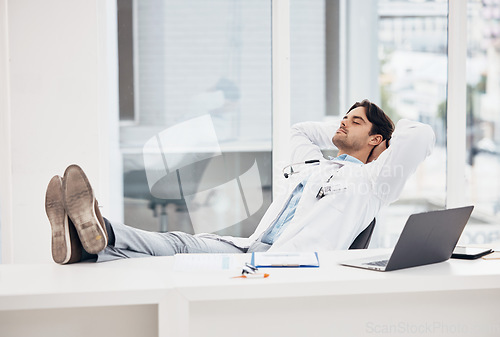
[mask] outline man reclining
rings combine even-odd
[[[367,100],[353,104],[339,124],[311,122],[293,125],[291,138],[292,152],[291,164],[287,169],[284,187],[279,192],[261,220],[254,233],[248,238],[177,232],[158,233],[145,231],[117,223],[111,223],[101,216],[92,188],[83,170],[77,165],[68,166],[63,177],[54,176],[49,183],[46,194],[46,210],[52,229],[52,255],[55,262],[65,264],[88,260],[106,261],[123,258],[173,255],[177,253],[243,253],[259,251],[318,251],[347,249],[354,240],[370,223],[382,207],[397,200],[408,178],[431,152],[436,141],[431,126],[407,120],[400,120],[394,131],[394,124],[380,108]],[[330,159],[324,159],[321,149],[333,146],[338,149],[338,157]]]

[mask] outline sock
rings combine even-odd
[[[92,254],[88,253],[82,246],[82,252],[80,262],[86,261],[87,262],[96,262],[98,257],[97,254]]]
[[[105,218],[104,219],[105,225],[108,236],[108,246],[114,246],[115,242],[115,235],[110,222]]]

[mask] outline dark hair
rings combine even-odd
[[[365,98],[362,102],[357,102],[348,110],[346,114],[347,114],[352,110],[358,107],[364,107],[367,118],[372,123],[372,127],[370,131],[370,135],[380,134],[385,141],[391,139],[394,128],[394,124],[390,118],[386,115],[382,109],[375,104],[366,99]]]

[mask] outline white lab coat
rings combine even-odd
[[[420,123],[402,119],[397,123],[389,148],[382,153],[377,160],[367,164],[358,164],[350,162],[341,162],[324,159],[320,149],[333,147],[332,138],[340,123],[305,122],[297,124],[292,127],[291,143],[292,147],[292,163],[302,162],[313,159],[320,159],[320,164],[297,165],[298,172],[274,187],[279,189],[276,197],[261,220],[255,231],[249,238],[223,237],[223,241],[228,241],[242,248],[247,247],[261,236],[264,231],[272,224],[286,204],[296,186],[308,176],[308,179],[294,216],[278,239],[273,244],[269,251],[318,251],[347,249],[354,240],[370,223],[382,207],[398,199],[408,178],[431,152],[435,142],[435,136],[430,126]],[[320,187],[331,187],[331,192],[320,199],[316,198]]]

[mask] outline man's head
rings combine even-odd
[[[391,119],[385,114],[381,108],[367,100],[360,102],[356,102],[348,111],[344,117],[339,128],[336,132],[332,139],[333,143],[339,150],[339,154],[348,154],[366,163],[373,149],[382,142],[390,139],[394,130],[394,125]]]

